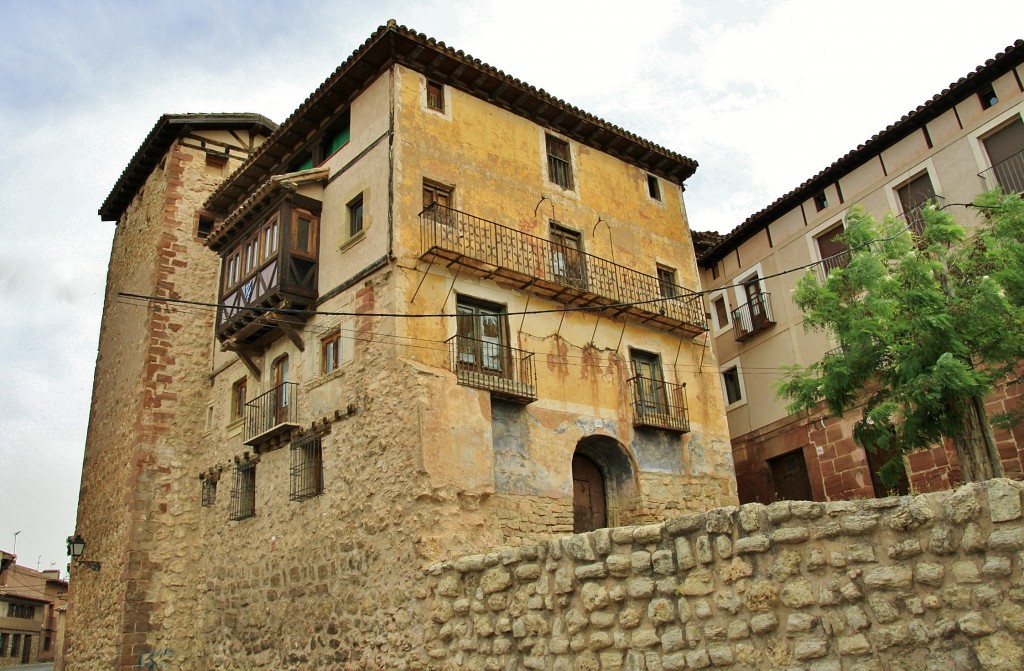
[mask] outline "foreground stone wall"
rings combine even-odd
[[[1021,500],[1023,483],[1003,479],[920,496],[827,503],[783,502],[723,508],[654,525],[608,529],[431,565],[415,593],[425,647],[409,657],[411,668],[490,670],[509,669],[666,671],[709,668],[833,671],[900,669],[1024,669],[1024,527]]]

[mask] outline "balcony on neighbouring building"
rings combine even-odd
[[[243,444],[258,447],[280,436],[286,436],[292,429],[300,427],[297,421],[298,383],[284,382],[245,404]]]
[[[462,212],[435,203],[420,213],[422,252],[422,259],[462,268],[477,275],[509,282],[521,289],[567,305],[595,307],[595,312],[615,317],[622,316],[664,329],[695,336],[707,331],[706,318],[700,296],[682,287],[675,287],[676,295],[664,298],[665,284],[655,276],[647,275],[599,257]]]
[[[999,187],[1006,193],[1024,193],[1024,150],[1000,162],[979,174],[986,190],[990,190]]]
[[[904,211],[895,216],[896,218],[906,223],[915,238],[920,239],[923,234],[925,222],[924,221],[923,211],[928,204],[933,204],[939,209],[944,209],[947,204],[944,197],[936,195],[931,197],[927,200]]]
[[[628,381],[632,395],[633,425],[639,427],[652,427],[681,432],[690,432],[685,392],[685,384],[674,384],[658,379],[637,375]]]
[[[734,328],[735,340],[742,341],[775,324],[769,293],[763,292],[752,294],[747,303],[732,311],[732,317]]]
[[[510,347],[496,342],[479,340],[462,336],[454,336],[448,340],[450,369],[455,373],[459,384],[489,391],[493,396],[514,402],[529,403],[537,400],[534,353]]]

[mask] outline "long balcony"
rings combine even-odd
[[[459,384],[489,391],[493,396],[518,403],[529,403],[537,400],[534,353],[514,348],[495,342],[479,340],[462,336],[454,336],[448,340],[450,369],[455,373]]]
[[[260,446],[299,427],[297,420],[298,383],[284,382],[245,404],[243,441],[245,445]]]
[[[762,330],[769,328],[775,324],[771,308],[770,294],[765,292],[752,295],[746,304],[740,306],[732,312],[735,340],[740,341],[747,339]]]
[[[690,428],[685,393],[685,384],[674,384],[658,379],[637,375],[628,381],[631,391],[634,426],[658,428],[681,432],[689,432]]]
[[[1022,151],[978,174],[986,189],[990,190],[1000,186],[1005,193],[1024,193],[1024,151]]]
[[[462,212],[435,203],[420,213],[422,259],[462,268],[479,276],[500,279],[541,296],[572,306],[607,307],[601,313],[613,316],[624,315],[652,326],[696,336],[707,330],[706,317],[700,296],[682,287],[667,285],[654,276],[644,274],[599,257]],[[669,289],[675,294],[666,298]]]

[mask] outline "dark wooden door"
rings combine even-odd
[[[21,660],[22,664],[28,664],[30,661],[32,649],[32,637],[29,635],[25,635],[23,638],[22,651],[22,655]]]
[[[796,450],[768,460],[775,492],[776,501],[789,500],[813,500],[811,488],[806,464],[802,450]]]
[[[905,468],[900,470],[898,479],[894,487],[887,487],[882,481],[878,472],[895,454],[893,451],[865,450],[873,487],[876,497],[901,496],[911,493]]]
[[[275,360],[273,364],[273,375],[275,390],[274,406],[275,424],[283,423],[288,419],[289,389],[287,384],[289,375],[289,363],[287,355],[284,355]]]
[[[766,318],[759,279],[756,275],[744,283],[744,288],[750,312],[751,324],[752,330],[756,330],[765,324],[767,320]]]
[[[606,506],[606,496],[603,476],[598,466],[589,458],[579,454],[575,454],[572,461],[574,520],[574,533],[581,533],[607,527]]]

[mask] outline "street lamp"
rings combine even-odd
[[[101,567],[101,562],[84,560],[80,559],[86,544],[84,540],[78,533],[67,538],[67,552],[75,564],[83,565],[95,571],[99,571]]]

